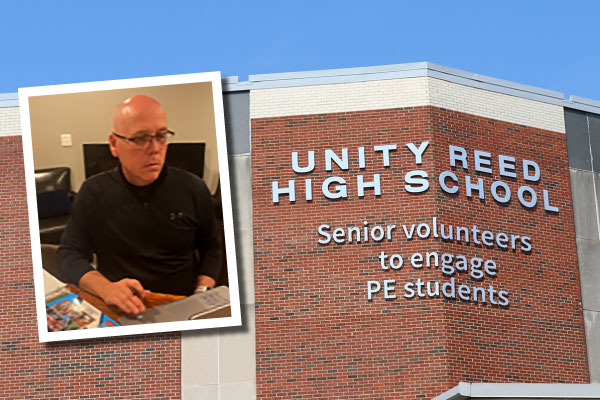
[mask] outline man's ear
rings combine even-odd
[[[108,138],[110,150],[112,155],[117,158],[118,158],[117,142],[117,138],[111,133]]]

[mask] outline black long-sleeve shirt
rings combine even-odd
[[[115,281],[125,278],[133,278],[139,280],[144,288],[155,292],[186,295],[193,293],[198,275],[206,275],[216,279],[222,265],[222,246],[213,210],[210,193],[202,179],[186,171],[165,165],[158,179],[148,186],[140,187],[128,183],[119,168],[96,175],[85,181],[77,195],[68,224],[62,237],[58,252],[58,261],[62,275],[71,283],[77,284],[82,276],[93,269],[89,263],[94,252],[97,256],[97,270],[110,280]],[[200,263],[195,263],[195,249],[200,253]]]

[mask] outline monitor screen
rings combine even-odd
[[[166,161],[168,165],[183,169],[193,173],[202,178],[203,176],[204,163],[205,143],[170,143],[167,150]],[[119,165],[118,159],[112,156],[108,144],[83,144],[84,164],[86,179],[96,174],[113,168]]]

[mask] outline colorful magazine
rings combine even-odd
[[[73,293],[65,289],[60,289],[46,297],[47,327],[49,332],[84,329],[90,329],[98,327],[108,327],[119,326],[119,324],[104,314],[99,310]]]

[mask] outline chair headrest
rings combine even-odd
[[[60,190],[71,191],[70,168],[68,167],[55,167],[53,168],[41,169],[35,171],[35,176],[36,190],[38,194],[48,192]]]

